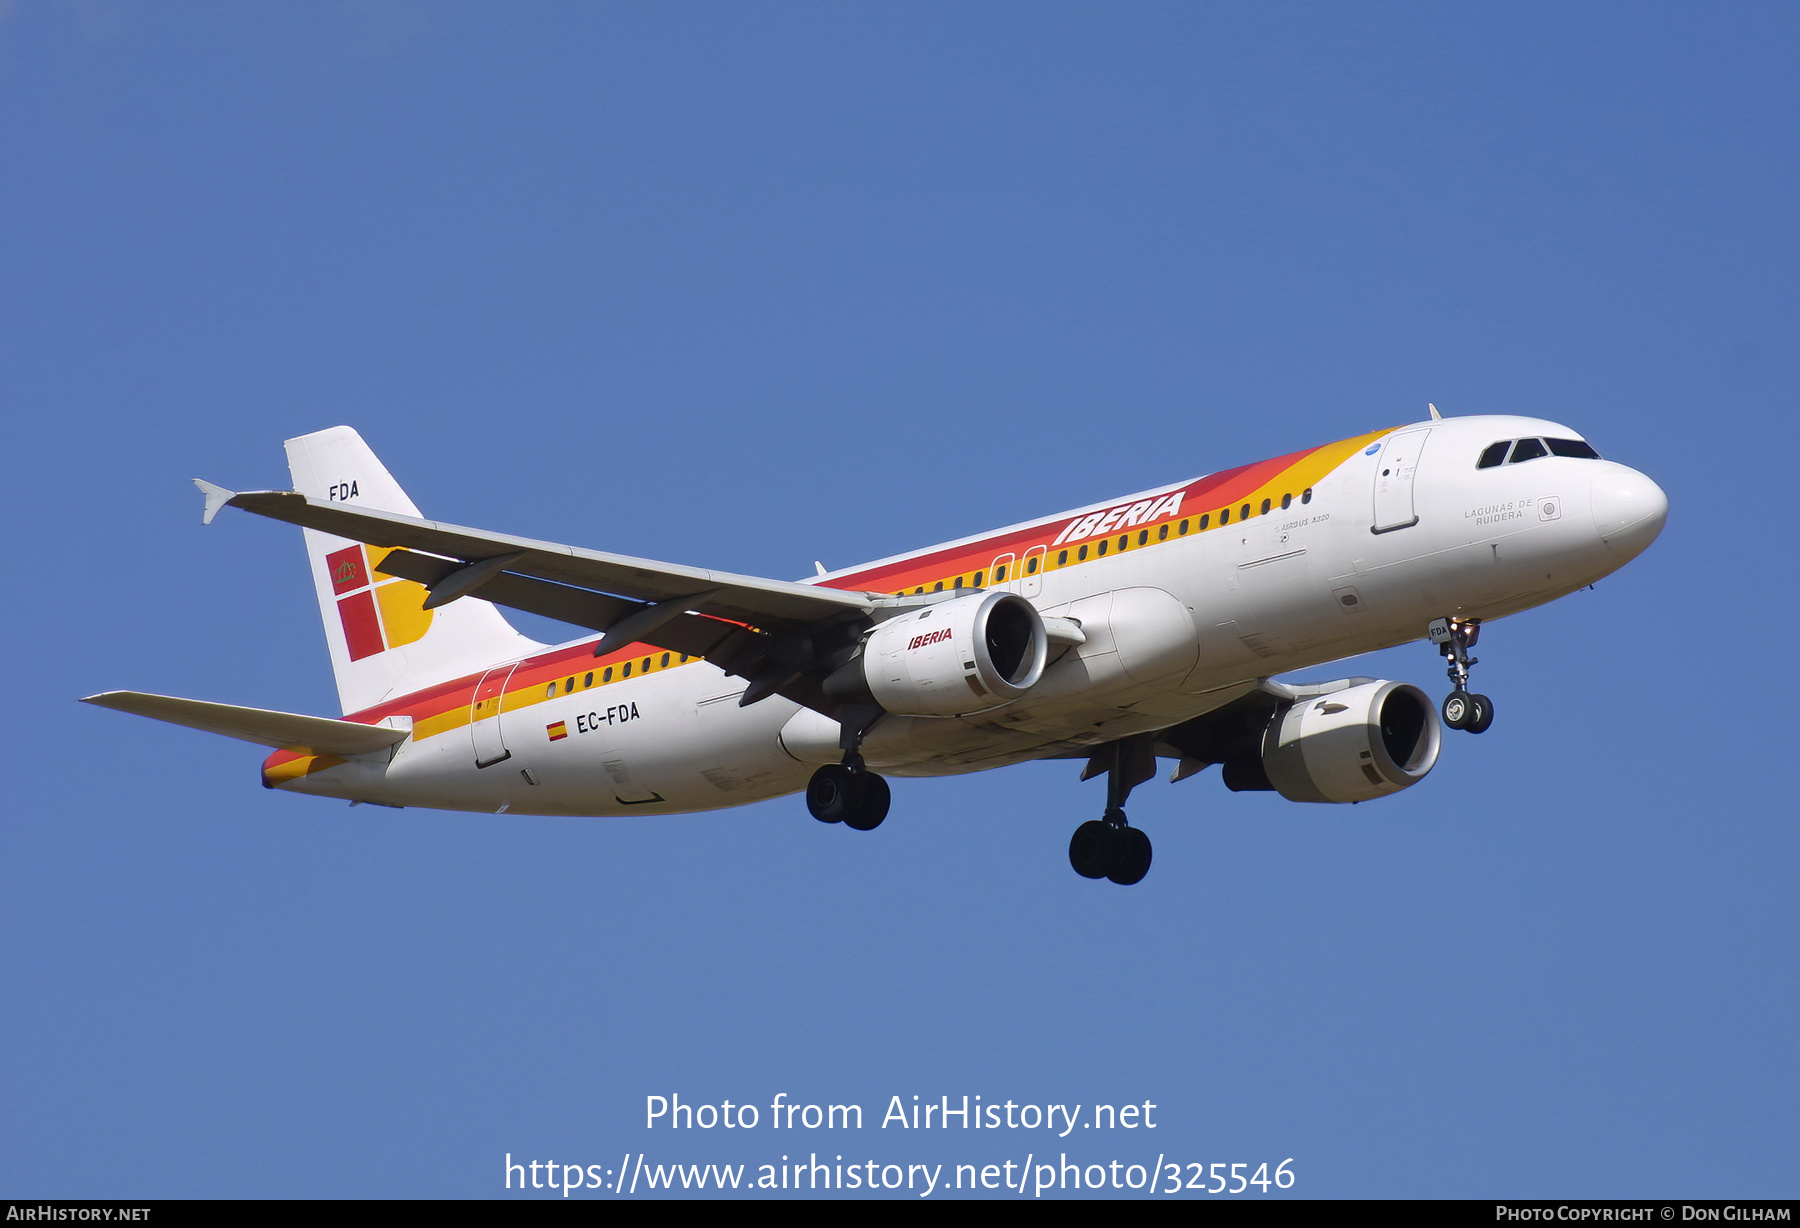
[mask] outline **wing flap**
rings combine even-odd
[[[333,719],[131,691],[113,691],[81,698],[83,702],[275,748],[321,754],[350,755],[374,753],[391,747],[409,736],[406,730]]]
[[[583,589],[505,572],[481,583],[478,596],[483,600],[600,631],[607,631],[646,607],[642,604]],[[711,660],[725,668],[736,659],[744,646],[760,638],[738,624],[696,614],[684,614],[630,634],[630,640]],[[461,565],[453,561],[405,550],[394,550],[378,563],[375,570],[430,586],[454,574]]]

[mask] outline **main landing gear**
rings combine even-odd
[[[845,705],[840,718],[839,745],[844,757],[840,763],[823,766],[815,771],[806,790],[807,806],[813,817],[824,823],[842,823],[856,830],[873,830],[886,818],[890,804],[890,790],[885,778],[868,770],[860,753],[860,745],[869,728],[882,716],[884,710],[873,704]]]
[[[1071,838],[1069,854],[1071,865],[1079,875],[1092,879],[1106,878],[1121,885],[1133,885],[1145,878],[1152,861],[1152,845],[1144,831],[1130,826],[1122,806],[1134,786],[1153,775],[1155,760],[1148,738],[1140,736],[1109,744],[1091,758],[1083,780],[1104,771],[1107,776],[1107,803],[1103,818],[1082,823]]]
[[[842,763],[820,767],[811,778],[806,793],[808,809],[815,819],[828,823],[842,822],[850,828],[865,831],[874,829],[884,820],[890,805],[890,790],[885,778],[866,769],[859,755],[851,755]]]
[[[1479,641],[1480,619],[1463,621],[1441,617],[1429,625],[1428,638],[1439,645],[1440,654],[1451,660],[1447,673],[1455,688],[1442,704],[1443,721],[1448,727],[1478,734],[1486,731],[1492,723],[1494,712],[1492,701],[1486,695],[1469,693],[1468,687],[1471,669],[1479,661],[1467,652]]]

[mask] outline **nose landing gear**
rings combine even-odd
[[[1085,822],[1077,828],[1070,842],[1069,855],[1072,868],[1083,877],[1093,879],[1106,878],[1121,885],[1135,885],[1145,877],[1153,860],[1151,842],[1142,830],[1129,826],[1123,806],[1132,788],[1154,774],[1154,753],[1147,737],[1139,736],[1108,744],[1092,757],[1082,779],[1087,779],[1104,771],[1107,776],[1107,805],[1102,819]]]
[[[1440,655],[1451,659],[1447,674],[1455,688],[1443,702],[1442,717],[1446,726],[1478,734],[1484,732],[1492,723],[1494,712],[1492,701],[1485,695],[1469,693],[1468,687],[1471,669],[1479,661],[1467,651],[1477,643],[1480,630],[1480,619],[1464,621],[1440,617],[1428,626],[1428,639],[1439,646]]]

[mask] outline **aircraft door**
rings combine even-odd
[[[1419,519],[1414,508],[1414,485],[1419,458],[1430,429],[1426,428],[1400,432],[1389,437],[1383,444],[1375,469],[1374,492],[1373,532],[1380,533],[1401,529],[1417,524]]]
[[[1043,583],[1043,572],[1046,559],[1047,547],[1039,544],[1026,552],[1020,567],[1021,586],[1018,591],[1028,599],[1041,595]]]
[[[470,726],[476,766],[483,769],[512,757],[501,735],[501,707],[506,682],[517,667],[516,663],[488,670],[476,687],[470,713]]]
[[[1018,588],[1018,570],[1015,554],[1009,552],[995,558],[990,568],[988,587],[1016,592]]]

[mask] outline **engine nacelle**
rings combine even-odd
[[[1046,627],[1034,606],[1020,595],[990,590],[942,602],[879,624],[868,637],[862,653],[826,681],[826,691],[838,699],[851,699],[861,691],[888,713],[913,716],[956,716],[992,708],[1020,696],[1040,679],[1048,657]]]
[[[1434,703],[1420,690],[1408,683],[1374,681],[1292,703],[1273,718],[1263,738],[1262,765],[1271,786],[1289,801],[1356,803],[1398,792],[1422,780],[1435,764],[1441,744],[1441,728]]]

